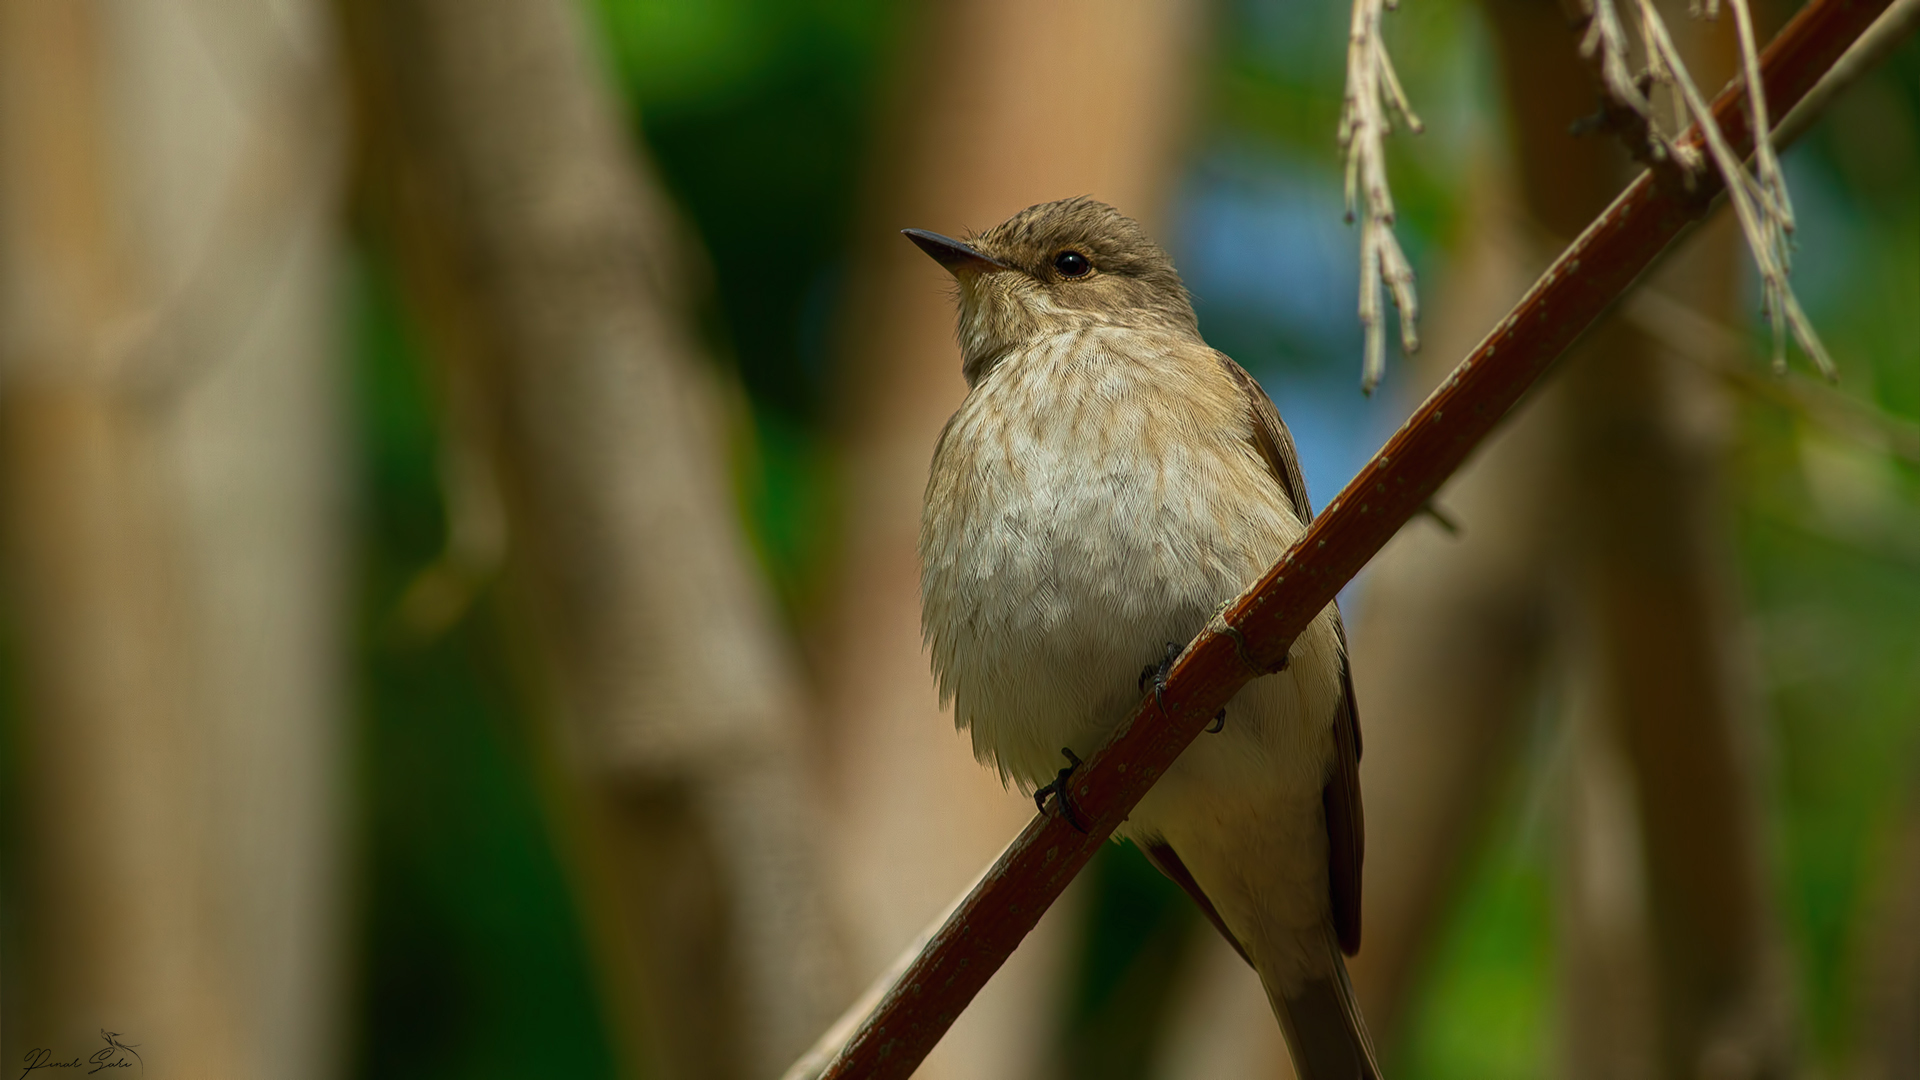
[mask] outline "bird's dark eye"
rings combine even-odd
[[[1091,271],[1092,265],[1089,259],[1079,252],[1068,250],[1057,255],[1052,263],[1054,267],[1063,277],[1074,278],[1083,276]]]

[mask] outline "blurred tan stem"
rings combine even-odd
[[[1920,1075],[1920,975],[1920,775],[1909,782],[1904,803],[1882,843],[1884,855],[1865,864],[1874,867],[1877,880],[1871,879],[1865,918],[1858,921],[1851,957],[1858,1028],[1853,1034],[1850,1076],[1863,1080],[1912,1080]]]
[[[26,948],[13,974],[22,1009],[6,1017],[6,1062],[44,1046],[60,1061],[89,1057],[113,1029],[160,1075],[224,1078],[320,1078],[340,1066],[341,752],[341,522],[331,338],[336,157],[325,34],[308,6],[154,0],[140,5],[0,3],[0,450],[9,590],[23,685],[21,929]]]
[[[806,1046],[849,994],[816,854],[822,833],[804,766],[806,700],[733,509],[715,389],[688,329],[689,263],[657,186],[627,135],[577,6],[565,0],[339,0],[360,97],[364,167],[402,269],[403,285],[437,354],[455,436],[481,446],[506,510],[509,585],[531,622],[532,683],[555,747],[549,784],[601,951],[615,1033],[628,1039],[635,1071],[666,1078],[772,1076]]]
[[[826,690],[837,810],[836,847],[860,934],[856,947],[864,975],[880,971],[1033,813],[1033,805],[972,760],[969,746],[937,701],[927,658],[920,646],[917,535],[928,465],[939,430],[963,397],[949,278],[896,233],[903,226],[957,233],[988,227],[1030,204],[1086,193],[1150,221],[1161,214],[1181,151],[1204,8],[1191,0],[1066,1],[1036,5],[1014,0],[924,5],[904,46],[872,174],[849,300],[841,316],[840,450],[844,497],[834,603],[812,642]],[[1043,922],[921,1069],[926,1077],[1017,1079],[1045,1070],[1060,989],[1063,910]],[[1046,87],[1069,57],[1098,57],[1098,68],[1126,77],[1099,80],[1099,92],[1053,92]]]

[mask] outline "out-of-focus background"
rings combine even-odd
[[[1386,36],[1426,133],[1388,141],[1400,234],[1421,274],[1424,350],[1360,395],[1356,235],[1344,222],[1336,135],[1349,15],[1340,0],[0,0],[0,1067],[108,1055],[165,1078],[609,1077],[759,1080],[776,1076],[1020,827],[1033,805],[976,764],[937,703],[919,640],[914,535],[932,439],[962,393],[945,278],[896,229],[982,230],[1030,203],[1090,193],[1142,219],[1177,257],[1209,338],[1257,374],[1295,431],[1316,503],[1323,503],[1633,172],[1616,141],[1568,132],[1598,101],[1552,0],[1409,0]],[[1700,229],[1587,339],[1438,500],[1457,532],[1416,520],[1345,594],[1366,744],[1367,936],[1353,976],[1394,1077],[1920,1077],[1920,47],[1906,43],[1784,158],[1800,218],[1795,282],[1843,377],[1770,376],[1754,271],[1725,215]],[[1130,846],[1105,849],[921,1070],[938,1079],[1283,1077],[1286,1057],[1253,977]],[[1691,20],[1668,12],[1700,83],[1718,88],[1734,69],[1731,25]],[[1762,38],[1792,14],[1789,0],[1761,1]]]

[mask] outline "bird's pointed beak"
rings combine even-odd
[[[950,272],[957,275],[964,270],[978,272],[993,268],[1009,269],[1009,264],[989,256],[965,243],[937,233],[916,229],[902,229],[902,233],[923,251],[937,261]]]

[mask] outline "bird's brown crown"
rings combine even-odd
[[[1001,265],[961,275],[960,334],[968,382],[976,382],[1008,351],[1052,334],[1094,325],[1111,325],[1197,336],[1197,324],[1188,294],[1167,253],[1147,237],[1137,222],[1104,203],[1083,196],[1033,206],[969,240],[971,247]]]

